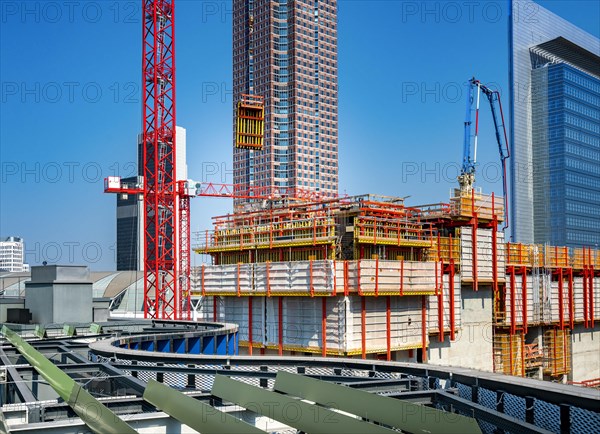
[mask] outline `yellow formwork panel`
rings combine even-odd
[[[193,250],[198,254],[228,252],[252,249],[265,249],[278,248],[301,247],[316,245],[327,245],[325,244],[334,245],[335,240],[329,239],[317,239],[315,240],[304,240],[292,242],[277,242],[275,241],[271,244],[253,244],[229,246],[222,246],[224,247],[217,246],[205,248],[197,248]]]
[[[367,244],[389,245],[394,246],[419,247],[430,247],[432,242],[429,240],[411,240],[401,239],[399,240],[391,238],[390,239],[380,238],[376,238],[372,236],[358,236],[355,238],[358,243]]]
[[[455,264],[460,264],[460,238],[456,237],[455,238],[443,237],[437,238],[439,239],[434,238],[430,251],[429,257],[436,261],[442,261],[447,264],[449,263],[452,258]]]
[[[520,332],[512,335],[509,333],[496,331],[493,339],[494,365],[495,372],[516,376],[525,376],[524,347],[524,335]]]
[[[543,339],[544,361],[543,359],[544,373],[551,376],[558,376],[565,375],[571,372],[571,365],[572,361],[570,331],[569,329],[562,330],[558,328],[552,328],[544,333]]]
[[[244,95],[238,104],[236,118],[236,148],[255,150],[262,150],[264,139],[264,100],[260,97],[250,96]]]
[[[387,291],[378,291],[377,293],[369,291],[369,292],[365,291],[361,291],[361,296],[371,296],[375,297],[380,296],[399,296],[399,291],[393,291],[395,292]],[[416,291],[404,290],[402,297],[414,296],[427,295],[427,296],[436,295],[435,290],[429,291]],[[355,290],[350,292],[356,293],[359,291]]]

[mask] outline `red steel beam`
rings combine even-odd
[[[587,249],[583,248],[583,306],[584,328],[588,328],[589,324],[588,323],[588,278],[589,272],[587,264],[586,250]]]
[[[251,296],[247,298],[248,300],[248,330],[249,350],[249,355],[252,356],[253,352],[253,297]]]
[[[522,266],[520,271],[522,278],[522,302],[523,330],[526,334],[528,330],[528,318],[527,287],[527,268]]]
[[[309,284],[310,296],[313,297],[315,296],[315,292],[313,282],[313,261],[312,258],[309,262],[309,276],[310,280]]]
[[[450,338],[453,342],[455,339],[456,330],[455,327],[455,290],[454,286],[455,268],[454,260],[450,258],[449,275],[449,295],[450,301],[449,306],[450,310],[449,315],[450,313]]]
[[[422,343],[422,362],[427,364],[427,329],[426,327],[427,315],[426,296],[422,295],[421,298],[421,327],[422,331],[421,335]]]
[[[473,282],[473,289],[478,292],[478,264],[477,241],[477,235],[478,219],[477,214],[478,213],[474,212],[472,222],[472,239],[473,261],[473,268],[472,272]]]
[[[439,334],[438,338],[439,342],[444,342],[444,319],[443,315],[444,309],[444,300],[443,296],[444,280],[444,266],[442,260],[441,265],[440,288],[440,290],[437,296],[438,298],[438,328]]]
[[[281,357],[283,354],[283,297],[279,296],[281,297],[278,297],[278,353]]]
[[[515,268],[513,267],[509,267],[510,273],[510,289],[511,299],[510,303],[511,315],[511,320],[510,333],[512,337],[516,332],[516,311],[515,300],[516,296],[515,291],[516,293]]]
[[[174,0],[143,0],[143,91],[143,133],[142,152],[144,184],[144,236],[145,240],[144,271],[144,314],[146,318],[178,319],[177,307],[180,303],[180,279],[178,255],[178,197],[176,161],[175,60],[175,19]],[[153,299],[154,311],[147,309]]]
[[[387,296],[386,301],[386,338],[387,358],[386,356],[387,361],[391,361],[391,296]]]
[[[361,296],[361,341],[362,359],[366,359],[366,298]]]

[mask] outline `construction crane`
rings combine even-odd
[[[458,178],[461,194],[470,194],[474,186],[477,158],[479,127],[479,113],[481,92],[487,97],[490,105],[500,157],[503,182],[503,196],[505,201],[506,221],[508,223],[508,206],[507,189],[506,160],[510,157],[510,153],[500,95],[498,91],[490,89],[475,78],[471,78],[467,84],[466,113],[466,118],[464,124],[464,133],[463,158],[461,172]],[[473,146],[471,145],[472,111],[475,102],[475,133],[473,137]]]
[[[144,318],[190,319],[190,199],[195,196],[264,199],[286,195],[297,195],[295,191],[275,191],[264,188],[253,190],[247,187],[206,184],[178,180],[176,160],[176,129],[175,0],[142,0],[143,52],[142,75],[143,118],[142,147],[142,174],[134,184],[123,184],[118,176],[105,179],[105,193],[136,194],[143,202],[144,286]],[[238,107],[238,114],[236,146],[258,150],[262,149],[264,130],[264,103],[261,97],[244,96]]]

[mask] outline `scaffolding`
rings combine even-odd
[[[520,332],[513,334],[505,330],[497,329],[494,334],[493,342],[494,360],[494,372],[501,373],[508,375],[519,376],[525,376],[525,353],[524,334]]]
[[[571,373],[571,356],[572,358],[570,331],[569,329],[550,328],[543,334],[543,343],[544,351],[543,368],[544,374],[554,377],[558,377]]]

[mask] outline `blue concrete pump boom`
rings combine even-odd
[[[478,80],[472,77],[467,84],[466,115],[464,126],[463,160],[462,162],[461,173],[458,178],[461,192],[470,192],[474,186],[476,165],[477,161],[477,152],[479,128],[479,119],[480,97],[482,92],[487,98],[489,102],[492,114],[501,162],[501,167],[503,179],[503,192],[505,201],[506,221],[508,221],[507,185],[506,168],[506,160],[510,157],[510,153],[501,101],[499,92],[491,89],[484,85]],[[475,133],[473,137],[473,146],[471,146],[472,107],[474,102],[476,102],[475,111]]]

